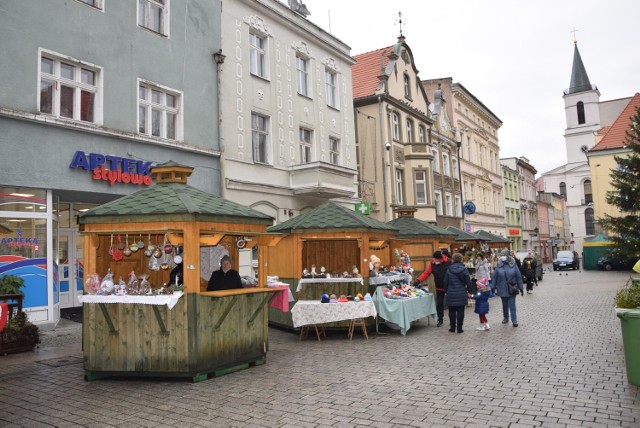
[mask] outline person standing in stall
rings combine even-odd
[[[421,283],[427,280],[429,276],[433,274],[435,283],[436,293],[437,328],[443,326],[444,301],[445,295],[444,278],[448,268],[451,264],[450,260],[440,251],[434,251],[431,261],[423,273],[415,280],[413,285],[417,286]]]
[[[238,272],[232,268],[233,261],[229,255],[226,255],[221,258],[220,265],[220,269],[213,272],[208,283],[207,291],[214,291],[243,288],[240,276]]]

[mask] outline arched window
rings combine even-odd
[[[560,195],[565,199],[566,202],[567,198],[566,185],[563,181],[559,185],[559,191]]]
[[[585,204],[589,204],[593,202],[592,192],[591,185],[591,180],[587,179],[588,180],[585,180],[583,185],[584,193],[585,200],[584,201]]]
[[[595,235],[595,225],[594,212],[593,208],[587,208],[584,213],[585,219],[585,224],[586,234],[589,235]]]
[[[581,101],[580,100],[577,104],[577,108],[578,124],[584,124],[585,122],[585,116],[584,103]]]

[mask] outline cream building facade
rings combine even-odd
[[[351,83],[351,59],[349,46],[307,19],[308,11],[300,2],[292,1],[287,5],[275,0],[239,0],[222,3],[222,52],[218,53],[220,102],[221,170],[223,194],[225,198],[251,207],[274,217],[278,223],[329,200],[353,207],[357,192],[357,165]]]
[[[537,171],[525,156],[508,158],[500,159],[502,166],[507,165],[510,169],[515,170],[518,183],[518,198],[520,215],[519,226],[519,245],[518,250],[530,249],[532,250],[536,248],[539,237],[539,232],[537,216],[536,185],[536,181],[535,176]],[[510,239],[518,231],[508,228],[507,235]]]

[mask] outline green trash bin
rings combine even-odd
[[[627,376],[629,383],[640,386],[640,309],[616,309],[616,316],[621,320],[621,325],[626,366],[627,372]]]

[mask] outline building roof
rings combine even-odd
[[[626,146],[626,132],[629,131],[631,118],[635,115],[638,108],[640,108],[640,93],[636,93],[631,99],[628,104],[607,131],[598,144],[591,148],[589,152],[593,152],[602,150],[622,148]]]
[[[356,211],[329,201],[309,211],[292,218],[282,223],[273,226],[268,229],[269,232],[276,232],[291,233],[295,231],[302,232],[309,230],[334,230],[339,229],[375,231],[393,234],[397,233],[398,229],[370,217],[363,215]]]
[[[386,223],[399,230],[398,236],[405,237],[455,237],[457,234],[453,232],[419,219],[412,217],[399,217]]]
[[[128,221],[138,221],[155,222],[178,221],[213,221],[225,223],[254,223],[269,225],[273,224],[273,218],[265,214],[253,209],[208,193],[184,183],[163,182],[107,203],[79,215],[79,224],[98,223],[108,223],[121,220],[126,217]]]
[[[586,70],[581,58],[579,51],[577,47],[577,42],[575,42],[574,47],[574,53],[571,77],[570,86],[566,93],[570,94],[582,92],[589,91],[593,89],[588,77]]]
[[[465,231],[452,226],[447,226],[446,229],[456,234],[457,236],[455,240],[459,242],[472,241],[489,241],[491,240]]]
[[[494,234],[484,230],[479,230],[475,232],[475,234],[483,238],[488,238],[490,243],[504,243],[508,244],[512,241],[504,237],[497,235]]]
[[[379,76],[384,73],[386,66],[389,61],[389,55],[393,52],[394,46],[390,46],[384,48],[354,56],[356,63],[352,65],[352,79],[353,99],[361,98],[375,94],[378,89],[379,81]]]

